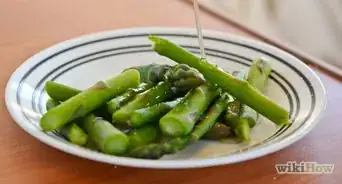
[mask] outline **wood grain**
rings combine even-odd
[[[312,132],[293,145],[279,152],[257,159],[242,163],[224,166],[200,169],[180,170],[159,170],[118,167],[79,158],[59,151],[39,142],[16,125],[5,108],[4,91],[6,83],[13,71],[26,59],[42,49],[64,40],[84,34],[106,30],[142,26],[168,26],[193,27],[194,23],[191,6],[179,0],[87,0],[60,0],[56,1],[36,0],[0,0],[0,60],[1,64],[0,73],[1,101],[0,115],[1,119],[0,138],[1,149],[0,154],[0,183],[9,184],[23,183],[27,184],[64,183],[82,184],[93,183],[119,183],[123,184],[136,183],[230,183],[246,184],[255,183],[276,183],[280,184],[293,183],[340,183],[342,179],[342,160],[340,156],[342,149],[342,131],[340,103],[342,99],[342,83],[323,73],[317,72],[326,87],[328,95],[327,111],[323,119]],[[335,169],[333,174],[321,175],[277,175],[274,165],[278,163],[284,163],[288,161],[315,161],[321,163],[335,163]],[[208,14],[202,13],[203,28],[214,29],[247,36],[247,33]]]

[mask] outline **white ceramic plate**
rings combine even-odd
[[[229,140],[221,142],[207,141],[201,141],[176,154],[166,156],[159,160],[145,160],[107,155],[70,144],[55,133],[43,133],[39,126],[39,120],[42,114],[46,111],[45,106],[47,96],[43,89],[45,81],[51,80],[63,83],[81,89],[86,88],[97,81],[110,77],[133,65],[143,65],[153,63],[174,63],[171,61],[158,55],[151,50],[151,42],[146,38],[151,33],[165,37],[198,54],[199,50],[194,29],[172,28],[140,28],[105,32],[84,36],[63,42],[47,49],[35,55],[29,59],[16,70],[8,82],[6,89],[6,105],[11,115],[19,126],[42,142],[68,153],[89,159],[117,165],[152,168],[184,168],[203,167],[233,163],[248,160],[272,153],[288,146],[301,138],[309,132],[319,120],[325,108],[326,100],[324,87],[315,73],[299,60],[292,56],[274,47],[262,43],[228,34],[212,31],[204,31],[206,50],[208,59],[228,71],[243,70],[247,71],[252,59],[256,57],[263,57],[269,60],[274,70],[272,73],[267,92],[268,97],[290,110],[291,126],[279,127],[263,118],[251,132],[252,142],[248,145],[239,143]]]

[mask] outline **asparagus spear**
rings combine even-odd
[[[156,84],[162,81],[163,81],[164,75],[171,67],[172,66],[157,64],[153,63],[153,64],[138,66],[134,66],[127,69],[125,70],[131,69],[135,69],[139,71],[140,73],[141,79],[141,83],[152,83]]]
[[[154,36],[149,36],[149,39],[154,42],[153,48],[157,53],[161,55],[169,58],[173,60],[178,63],[185,64],[195,68],[202,73],[207,80],[212,83],[217,85],[229,93],[241,102],[247,105],[266,117],[275,123],[279,125],[284,125],[289,123],[288,116],[289,118],[288,111],[281,107],[252,87],[247,81],[239,80],[224,71],[216,66],[210,63],[203,59],[197,57],[191,53],[175,44],[167,40],[160,37]]]
[[[231,98],[226,94],[221,97],[210,107],[206,116],[199,124],[195,126],[194,131],[190,135],[181,137],[174,138],[162,143],[158,143],[150,144],[138,147],[134,149],[129,152],[129,156],[133,157],[142,158],[155,159],[159,158],[165,154],[169,154],[174,153],[183,149],[190,144],[197,141],[205,134],[206,134],[215,123],[222,112],[223,112]]]
[[[139,146],[145,145],[153,141],[157,138],[158,132],[157,128],[153,125],[147,125],[140,128],[134,129],[128,134],[129,138],[129,147],[130,149],[135,148]]]
[[[101,118],[99,118],[92,114],[89,114],[81,124],[84,130],[88,133],[89,137],[103,153],[105,153],[113,155],[122,155],[127,149],[129,145],[129,139],[127,135],[114,127],[110,122],[106,121]]]
[[[192,88],[194,88],[204,83],[205,81],[203,75],[195,69],[188,66],[189,65],[181,64],[177,64],[173,66],[166,65],[162,65],[153,63],[154,64],[139,66],[130,67],[139,70],[141,77],[141,82],[149,83],[153,83],[155,84],[162,81],[166,81],[171,82],[173,86],[178,88],[178,90],[182,90],[187,91]]]
[[[108,112],[111,114],[112,114],[122,106],[131,100],[135,96],[139,93],[143,92],[151,88],[153,85],[145,83],[141,83],[138,88],[132,89],[128,89],[127,92],[121,95],[114,98],[108,102],[107,103]]]
[[[271,73],[272,69],[270,65],[264,60],[260,58],[258,58],[254,60],[249,70],[247,80],[249,84],[250,84],[256,89],[263,93],[267,85],[269,76]]]
[[[81,90],[59,83],[52,81],[47,81],[45,87],[46,91],[50,97],[51,98],[55,100],[53,101],[61,102],[65,101],[72,97],[81,92]],[[104,117],[106,120],[111,121],[111,113],[110,115],[107,111],[107,107],[106,106],[102,106],[94,110],[94,114],[98,115],[96,116]]]
[[[144,92],[139,94],[131,101],[115,112],[113,114],[113,122],[119,124],[125,124],[129,123],[128,120],[129,120],[132,113],[133,112],[138,109],[157,104],[164,101],[168,99],[172,96],[171,86],[170,83],[166,82],[161,82],[152,88]]]
[[[204,84],[205,80],[202,74],[195,69],[191,68],[187,65],[183,64],[177,64],[167,71],[164,76],[165,80],[172,83],[175,87],[179,89],[188,90],[199,86],[202,84]]]
[[[76,95],[44,114],[40,121],[40,125],[44,131],[48,131],[55,130],[72,121],[79,117],[83,117],[103,104],[110,99],[123,92],[130,88],[134,88],[138,86],[140,82],[140,73],[136,70],[132,69],[121,73],[121,74],[109,79],[105,81],[101,81],[89,88]]]
[[[88,135],[75,123],[71,123],[64,125],[60,130],[60,131],[71,143],[82,146],[86,145],[88,141]]]
[[[167,65],[155,65],[151,66],[151,67],[149,71],[149,80],[155,83],[155,84],[159,82],[163,81],[164,76],[167,71],[170,70],[171,66]]]
[[[245,119],[238,119],[238,121],[231,121],[230,125],[233,127],[234,132],[236,136],[240,139],[245,142],[249,142],[250,140],[250,129],[251,129],[247,120]]]
[[[235,100],[231,102],[230,101],[227,107],[226,113],[225,115],[225,119],[228,123],[232,121],[236,121],[240,116],[241,112],[241,103],[239,101]]]
[[[88,141],[88,135],[74,122],[68,124],[63,126],[59,131],[64,137],[72,143],[77,145],[84,146]],[[49,99],[46,104],[47,111],[53,108],[54,108],[59,105],[59,102],[56,101],[52,99]]]
[[[248,122],[247,119],[240,118],[241,110],[241,103],[238,101],[237,100],[230,102],[228,105],[226,113],[226,121],[231,128],[232,126],[233,131],[238,138],[246,142],[250,140],[250,127]]]
[[[204,84],[190,91],[178,105],[164,116],[160,119],[159,124],[162,131],[164,135],[175,137],[185,136],[189,134],[192,130],[195,124],[198,120],[203,112],[206,110],[209,105],[219,93],[219,90],[215,87],[205,84]]]
[[[198,140],[215,125],[216,121],[218,118],[227,107],[228,103],[233,100],[232,99],[228,94],[223,94],[215,103],[213,106],[211,106],[207,113],[205,118],[198,124],[192,132],[191,135],[192,140]]]
[[[151,159],[157,159],[161,158],[164,154],[164,144],[152,143],[153,144],[149,144],[137,147],[133,149],[128,152],[127,156],[136,158]]]
[[[238,101],[233,101],[228,104],[226,115],[226,121],[231,128],[232,126],[233,131],[237,137],[238,138],[243,141],[248,142],[250,139],[250,126],[248,120],[240,117],[241,111],[241,103]]]
[[[59,83],[52,81],[47,81],[45,85],[45,89],[48,95],[54,100],[58,102],[61,101],[65,101],[81,92],[81,90],[76,89]]]
[[[94,142],[93,140],[92,142],[92,140],[88,138],[87,144],[83,146],[86,148],[96,151],[101,151],[99,149]]]
[[[53,99],[49,98],[46,103],[46,110],[48,111],[53,108],[59,105],[60,103],[57,101]]]
[[[226,121],[232,128],[236,136],[240,139],[246,142],[250,140],[250,127],[247,119],[241,118],[242,110],[242,106],[241,102],[235,99],[234,101],[231,101],[228,105],[225,117],[226,117]],[[233,71],[233,76],[238,80],[244,80],[245,76],[244,72],[240,71],[235,71],[234,73]]]
[[[226,114],[226,118],[232,127],[237,137],[246,142],[250,140],[250,128],[255,125],[258,118],[258,113],[248,106],[244,104],[242,104],[238,101],[235,101],[228,105],[228,109]],[[264,61],[260,59],[253,60],[253,62],[251,67],[247,79],[249,83],[259,91],[263,91],[266,85],[269,75],[271,71],[271,67]],[[237,71],[232,74],[240,79],[244,79],[242,78],[243,72]]]
[[[164,102],[151,106],[144,108],[136,110],[131,114],[130,121],[129,121],[131,126],[134,127],[139,127],[149,123],[158,122],[160,118],[170,111],[173,108],[181,101],[181,98],[179,98],[173,101],[165,102]]]
[[[203,136],[205,139],[214,140],[219,140],[225,138],[226,138],[232,135],[232,132],[231,127],[228,126],[222,123],[218,122]]]
[[[184,149],[186,147],[190,144],[191,144],[190,137],[188,136],[184,136],[186,137],[178,137],[170,140],[164,143],[163,144],[163,154],[172,154]]]
[[[253,86],[255,89],[260,91],[261,93],[264,92],[268,79],[272,69],[271,69],[270,65],[263,60],[261,59],[255,59],[252,64],[249,71],[248,75],[247,80],[251,86]],[[249,124],[251,128],[255,125],[258,118],[258,113],[247,105],[243,104],[241,113],[240,118],[248,119],[247,120]]]
[[[185,136],[187,137],[180,137],[172,139],[163,143],[154,143],[141,146],[135,148],[130,151],[129,150],[128,156],[137,158],[152,159],[156,159],[160,158],[164,155],[167,154],[171,154],[181,150],[185,148],[190,142],[189,136]]]

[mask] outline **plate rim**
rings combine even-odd
[[[10,99],[12,87],[18,77],[25,73],[26,68],[35,64],[36,57],[41,57],[50,51],[56,52],[56,49],[62,49],[63,47],[72,45],[77,42],[97,37],[106,37],[106,35],[116,35],[125,33],[129,35],[135,32],[156,32],[160,31],[177,32],[192,32],[196,29],[187,27],[138,27],[136,28],[121,29],[115,30],[110,30],[87,34],[79,36],[51,45],[47,48],[43,49],[27,59],[16,68],[7,82],[5,90],[5,99],[6,107],[11,116],[16,124],[32,136],[44,143],[59,150],[75,156],[104,163],[125,166],[144,168],[175,169],[179,169],[217,166],[231,164],[258,158],[281,150],[296,142],[309,133],[317,124],[321,120],[326,109],[327,101],[326,91],[322,82],[318,76],[312,69],[297,58],[289,53],[269,44],[250,38],[239,35],[232,34],[232,33],[206,29],[202,32],[210,34],[219,35],[231,39],[251,45],[253,45],[258,48],[262,47],[273,52],[276,52],[275,55],[283,54],[285,56],[290,58],[307,70],[314,78],[309,81],[315,81],[322,91],[322,107],[316,116],[316,119],[312,120],[291,135],[280,140],[274,144],[270,144],[250,152],[243,152],[236,154],[232,154],[225,156],[206,158],[200,158],[185,160],[152,160],[140,159],[107,155],[70,144],[66,144],[49,136],[40,130],[35,130],[29,127],[26,123],[22,123],[22,118],[17,116],[12,107]]]

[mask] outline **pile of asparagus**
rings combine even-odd
[[[265,88],[272,69],[268,63],[260,58],[254,60],[247,75],[241,71],[236,71],[230,74],[211,64],[207,61],[199,58],[177,45],[165,39],[151,35],[149,39],[154,42],[153,49],[159,54],[179,63],[173,66],[156,64],[141,66],[134,66],[107,80],[101,81],[82,91],[53,81],[48,81],[44,87],[50,98],[46,105],[47,111],[40,120],[40,125],[43,131],[57,131],[73,144],[97,150],[107,154],[139,158],[156,159],[166,154],[172,154],[201,139],[218,140],[229,137],[234,137],[246,143],[250,140],[250,130],[257,124],[259,113],[279,125],[284,125],[288,123],[288,112],[262,94]]]

